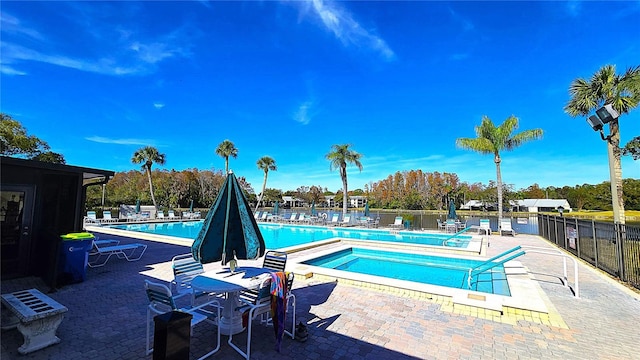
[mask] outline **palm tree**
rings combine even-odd
[[[349,149],[350,144],[345,144],[341,145],[332,145],[332,150],[325,156],[330,162],[330,170],[337,168],[339,169],[343,185],[343,215],[346,215],[348,204],[348,196],[347,175],[346,168],[348,163],[355,165],[361,172],[363,167],[360,161],[362,155],[354,151]]]
[[[234,144],[229,140],[225,140],[220,143],[215,151],[217,155],[222,156],[225,160],[225,173],[228,174],[229,170],[229,157],[237,158],[238,151]]]
[[[258,168],[264,171],[264,179],[261,193],[257,203],[255,211],[257,211],[260,204],[263,198],[266,188],[268,173],[270,170],[277,171],[277,166],[274,159],[268,156],[262,156],[257,162]]]
[[[516,134],[512,134],[518,127],[518,118],[512,115],[496,128],[491,119],[483,115],[481,125],[475,127],[477,138],[457,138],[456,145],[461,148],[475,151],[484,154],[493,154],[496,166],[497,180],[498,206],[498,211],[499,223],[502,218],[502,207],[503,191],[501,171],[500,167],[501,159],[500,152],[504,150],[510,151],[524,143],[533,140],[542,138],[543,130],[539,129],[526,130]]]
[[[161,154],[155,147],[147,146],[137,150],[134,154],[131,160],[134,164],[143,164],[142,169],[146,171],[148,177],[150,192],[154,207],[157,209],[157,206],[155,198],[154,193],[151,175],[151,168],[154,162],[160,165],[165,165],[165,154]]]
[[[590,80],[579,78],[573,81],[570,86],[569,91],[571,98],[565,106],[564,111],[574,117],[587,115],[592,111],[610,103],[617,112],[624,115],[637,107],[640,100],[640,66],[631,67],[622,75],[616,74],[614,65],[605,65],[594,74]],[[609,122],[610,133],[607,139],[609,153],[612,160],[611,185],[612,199],[614,206],[614,222],[623,224],[625,223],[621,161],[620,137],[618,119],[615,119]]]

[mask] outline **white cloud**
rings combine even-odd
[[[158,146],[154,140],[146,139],[137,139],[133,138],[123,139],[112,139],[104,137],[96,136],[92,136],[84,138],[89,141],[100,143],[110,144],[125,145],[135,145],[154,146]]]
[[[3,39],[1,47],[3,65],[12,64],[10,68],[2,71],[9,74],[26,74],[18,69],[20,63],[32,61],[89,72],[113,76],[136,75],[145,75],[156,71],[158,64],[169,59],[191,56],[190,46],[185,26],[165,34],[144,37],[135,31],[110,24],[105,24],[96,18],[97,14],[88,13],[84,15],[89,19],[76,19],[77,24],[86,27],[86,34],[91,34],[96,40],[82,43],[79,36],[76,48],[86,48],[86,56],[68,55],[62,50],[62,45],[58,45],[55,39],[48,39],[35,29],[30,29],[21,25],[19,19],[3,13],[1,17]],[[38,41],[22,41],[25,35]],[[97,48],[91,48],[88,44],[101,44]],[[110,41],[100,41],[103,39],[110,39]]]
[[[161,109],[165,107],[165,104],[163,103],[157,102],[152,105],[157,109]]]
[[[311,4],[313,10],[317,16],[319,16],[324,26],[328,29],[346,46],[352,45],[358,47],[367,47],[379,53],[385,60],[389,61],[395,59],[395,55],[392,49],[386,43],[383,39],[376,35],[371,33],[365,29],[355,20],[349,12],[341,8],[334,1],[314,0],[310,3],[306,2],[299,3],[304,6]]]
[[[20,20],[13,16],[4,12],[0,14],[0,28],[2,32],[17,35],[21,35],[26,36],[33,39],[39,40],[43,40],[43,36],[36,30],[26,27],[21,24]]]
[[[25,75],[28,73],[18,70],[17,70],[9,66],[4,64],[0,64],[0,72],[6,75]]]
[[[308,125],[311,120],[311,118],[310,109],[313,105],[311,101],[306,101],[299,106],[293,117],[295,121],[296,121],[304,125]]]

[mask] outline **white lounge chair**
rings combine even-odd
[[[214,349],[198,359],[199,360],[204,359],[217,352],[220,348],[220,328],[217,323],[221,317],[220,312],[221,308],[220,304],[216,299],[195,307],[178,309],[175,300],[183,295],[173,296],[171,291],[166,285],[145,280],[145,288],[149,302],[147,311],[146,342],[146,354],[148,355],[153,352],[150,341],[151,325],[154,315],[160,315],[175,310],[187,313],[192,316],[190,326],[192,328],[196,325],[204,321],[214,324],[217,328],[217,343]]]
[[[478,230],[479,234],[483,232],[488,235],[491,235],[490,220],[488,219],[480,219],[480,224]]]
[[[85,224],[86,223],[93,224],[100,224],[100,221],[97,219],[95,211],[87,211],[87,215],[84,219]]]
[[[396,216],[393,224],[389,224],[389,227],[394,228],[401,229],[403,226],[403,217],[401,216]]]
[[[329,225],[333,226],[337,226],[339,224],[339,220],[340,214],[338,213],[336,213],[332,215],[332,218],[330,222],[329,221]]]
[[[346,216],[345,214],[341,223],[340,221],[340,226],[347,227],[352,225],[351,222],[351,216],[350,214],[346,214]]]
[[[158,210],[156,215],[156,219],[163,220],[167,219],[166,218],[163,210]]]
[[[304,223],[306,221],[305,217],[305,213],[303,212],[298,214],[298,218],[293,221],[296,223]]]
[[[168,213],[168,219],[171,220],[180,220],[180,217],[176,215],[174,211],[173,210],[169,210]]]
[[[125,259],[130,262],[139,260],[143,255],[148,245],[138,243],[107,246],[99,246],[94,239],[92,243],[92,250],[88,253],[94,257],[94,259],[87,262],[90,267],[97,267],[104,266],[113,255],[115,255],[121,259]]]
[[[289,223],[293,223],[296,222],[297,218],[297,216],[298,214],[294,212],[295,213],[291,213],[288,219],[284,220]]]
[[[113,218],[111,214],[111,211],[106,210],[104,211],[103,212],[103,217],[102,221],[107,222],[115,222],[118,220],[114,218]]]
[[[503,219],[505,218],[501,219],[500,228],[500,234],[502,237],[503,233],[504,232],[509,233],[513,236],[517,235],[516,234],[511,225],[511,219]]]
[[[440,230],[446,231],[446,222],[442,222],[440,219],[436,219],[437,221],[439,231]]]

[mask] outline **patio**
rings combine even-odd
[[[467,359],[559,358],[566,359],[625,359],[638,358],[637,347],[640,336],[640,295],[585,265],[579,264],[581,299],[576,299],[570,290],[562,286],[558,278],[563,273],[560,258],[531,253],[518,259],[537,280],[549,311],[548,319],[536,318],[525,312],[507,313],[499,317],[489,316],[482,311],[453,307],[449,301],[441,298],[427,299],[408,292],[381,290],[319,279],[296,277],[293,290],[297,299],[297,318],[308,322],[309,340],[303,343],[284,337],[281,354],[275,353],[273,329],[255,324],[252,345],[252,359],[385,359],[444,358]],[[4,281],[0,285],[2,294],[35,287],[69,309],[57,333],[62,343],[25,355],[19,355],[17,349],[22,343],[22,337],[16,330],[2,331],[0,358],[7,359],[150,359],[144,352],[147,301],[143,285],[145,279],[169,281],[173,278],[170,261],[174,255],[190,252],[190,247],[152,241],[138,240],[149,246],[141,261],[131,262],[113,259],[104,267],[88,269],[86,282],[65,286],[53,292],[36,277]],[[504,237],[490,236],[490,245],[487,256],[492,256],[517,245],[553,247],[539,236],[522,235]],[[214,328],[204,324],[196,327],[191,342],[192,359],[208,352],[214,337]],[[225,343],[227,337],[223,336],[221,350],[212,359],[241,359],[239,355]],[[306,254],[301,252],[290,255],[290,260]],[[205,269],[216,268],[219,264],[206,264]],[[250,261],[240,261],[240,265],[251,265]],[[246,338],[243,332],[238,340]]]

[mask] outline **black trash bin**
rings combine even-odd
[[[60,248],[60,256],[58,274],[58,283],[65,284],[83,282],[86,278],[86,272],[88,260],[88,252],[90,251],[94,237],[91,233],[83,232],[79,233],[70,233],[65,235],[61,235],[62,241]]]
[[[154,337],[153,360],[189,360],[190,348],[190,332],[192,315],[181,311],[172,311],[154,317]]]

